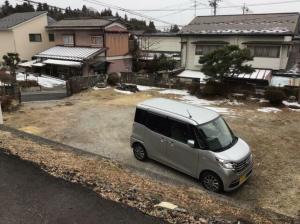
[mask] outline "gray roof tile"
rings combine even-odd
[[[235,15],[206,16],[201,16],[195,17],[193,21],[178,32],[179,35],[232,35],[243,34],[250,35],[283,34],[294,34],[297,30],[297,26],[299,17],[299,13],[276,13],[272,14],[257,14]]]
[[[108,20],[102,19],[77,19],[73,20],[62,20],[57,22],[53,24],[48,26],[50,28],[62,28],[71,27],[101,27],[106,26],[112,23],[113,22]]]
[[[11,28],[17,25],[27,21],[43,14],[48,13],[44,11],[40,11],[38,12],[34,12],[20,13],[16,13],[9,16],[5,17],[1,19],[0,20],[0,30],[6,30]]]

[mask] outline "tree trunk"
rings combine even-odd
[[[299,87],[299,91],[298,102],[300,105],[300,84]]]

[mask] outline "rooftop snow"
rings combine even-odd
[[[42,62],[45,64],[61,65],[64,66],[77,67],[81,67],[81,62],[69,61],[61,60],[57,60],[49,59]]]
[[[202,81],[206,78],[205,74],[199,71],[196,71],[186,70],[184,71],[177,76],[177,77],[186,78],[196,78],[201,80],[199,81]]]
[[[93,56],[101,53],[107,50],[107,48],[99,48],[79,47],[71,47],[59,46],[55,46],[38,54],[34,56],[40,58],[59,59],[72,60],[77,61],[81,61],[85,59],[88,59]]]
[[[298,11],[297,13],[285,13],[263,14],[232,15],[212,16],[199,16],[195,18],[191,23],[184,27],[177,33],[180,35],[194,35],[217,34],[221,35],[224,34],[255,34],[259,35],[272,34],[286,34],[293,35],[296,31],[299,15]]]

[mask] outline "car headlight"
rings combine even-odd
[[[216,158],[217,161],[220,166],[226,169],[234,170],[236,165],[235,163],[228,161],[222,159]]]

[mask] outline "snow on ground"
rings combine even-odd
[[[128,91],[124,91],[115,89],[115,91],[120,93],[127,94],[134,94],[132,92]]]
[[[105,88],[101,88],[93,87],[94,90],[99,90],[110,89],[112,87],[108,86]]]
[[[65,85],[66,83],[67,82],[62,80],[54,78],[45,76],[37,77],[32,75],[28,75],[27,78],[29,80],[33,80],[38,81],[39,85],[44,86],[42,87],[53,88],[54,86]],[[17,80],[20,81],[24,81],[26,80],[25,76],[26,75],[22,73],[18,73],[17,76]]]
[[[179,98],[182,100],[186,102],[187,103],[197,106],[205,106],[215,104],[213,105],[218,105],[222,102],[220,101],[211,101],[203,99],[198,99],[198,98],[194,96],[186,95],[186,96]]]
[[[163,89],[161,88],[147,86],[137,85],[137,88],[141,91],[147,91],[152,90]]]
[[[159,91],[160,94],[168,94],[183,95],[188,96],[189,94],[187,90],[181,90],[169,89],[167,90]]]
[[[283,101],[283,104],[287,106],[299,106],[300,108],[300,104],[296,103],[298,102],[293,102]]]
[[[258,111],[267,113],[274,112],[274,113],[281,112],[281,110],[277,108],[271,107],[263,107],[265,108],[257,109]]]

